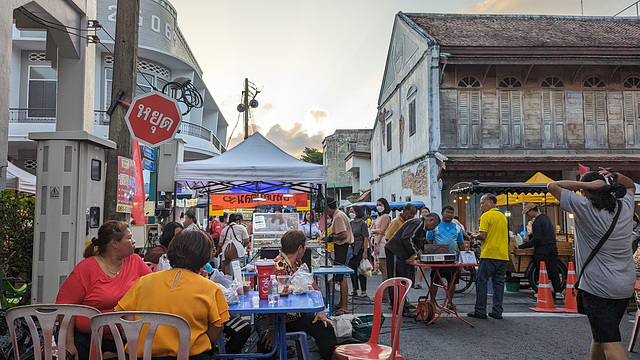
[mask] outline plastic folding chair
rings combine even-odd
[[[349,344],[337,346],[334,351],[332,359],[336,360],[374,360],[384,359],[403,360],[404,358],[399,354],[400,328],[405,300],[407,294],[412,284],[411,280],[404,278],[392,278],[383,282],[378,288],[375,295],[374,316],[370,340],[363,344]],[[391,322],[391,346],[378,344],[379,333],[381,324],[382,304],[382,300],[383,294],[386,288],[393,288],[388,291],[393,291],[393,310]]]
[[[92,317],[90,323],[95,346],[98,350],[98,360],[103,360],[101,345],[104,325],[110,328],[116,345],[118,360],[136,359],[138,347],[140,346],[139,340],[144,340],[142,344],[143,348],[143,360],[151,360],[152,354],[152,345],[155,334],[159,325],[165,325],[174,327],[179,332],[179,343],[177,351],[177,360],[188,360],[190,348],[190,340],[191,332],[189,323],[183,318],[177,315],[155,312],[122,311],[100,314]],[[127,340],[128,350],[128,354],[125,356],[124,344],[122,340],[123,334]],[[148,329],[145,337],[141,338],[142,327],[148,324]]]
[[[44,355],[44,359],[48,360],[52,358],[54,349],[56,350],[53,346],[52,341],[58,316],[62,316],[59,329],[58,338],[59,339],[57,349],[59,356],[66,354],[66,341],[67,331],[73,331],[73,329],[69,329],[69,323],[74,316],[80,316],[89,318],[100,313],[99,310],[92,307],[82,305],[60,304],[40,304],[38,305],[32,305],[20,306],[9,309],[6,313],[6,319],[13,346],[14,356],[14,360],[19,360],[19,352],[14,324],[15,320],[20,318],[24,318],[29,329],[35,351],[34,352],[34,360],[42,360],[41,356]],[[41,343],[38,328],[41,328],[43,344]],[[45,352],[42,353],[36,349],[41,349]],[[38,323],[38,327],[35,322],[34,318]],[[91,346],[91,353],[93,350],[93,346]]]
[[[155,264],[151,262],[145,262],[145,264],[149,267],[152,272],[156,272],[158,264]]]
[[[628,351],[632,353],[636,342],[640,328],[640,280],[636,280],[634,296],[638,307],[635,314],[633,327],[630,340],[628,347]]]
[[[304,332],[286,332],[286,339],[295,341],[296,349],[296,353],[298,360],[310,360],[310,357],[308,349],[307,334]]]

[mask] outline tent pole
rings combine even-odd
[[[178,185],[177,181],[174,181],[173,203],[173,217],[172,221],[176,221],[177,203],[177,191]]]
[[[207,200],[206,218],[208,222],[209,223],[207,223],[209,227],[210,215],[210,206],[211,200],[208,188],[207,189],[207,194],[206,192]]]
[[[328,218],[327,211],[327,203],[326,199],[327,185],[325,185],[327,184],[321,185],[321,190],[325,190],[323,192],[324,202],[323,200],[324,205],[323,214],[324,221],[325,245],[325,265],[328,265],[328,259],[329,255],[328,248],[328,241],[326,240],[328,236],[327,227]]]

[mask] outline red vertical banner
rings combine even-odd
[[[136,225],[145,224],[147,223],[147,217],[144,216],[144,203],[146,199],[144,188],[144,183],[142,163],[139,141],[134,140],[133,145],[133,154],[135,165],[134,195],[131,213]]]
[[[133,160],[122,156],[118,156],[118,181],[117,204],[116,211],[120,213],[131,213],[134,194],[135,170],[135,165]]]

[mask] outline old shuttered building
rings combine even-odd
[[[640,22],[639,18],[414,14],[398,13],[396,18],[379,101],[380,112],[372,138],[373,197],[388,196],[391,191],[428,202],[435,210],[448,203],[457,206],[461,216],[466,211],[463,199],[450,199],[448,189],[458,181],[525,181],[539,170],[554,179],[576,179],[579,162],[590,167],[611,166],[639,180],[640,140]],[[416,87],[417,130],[425,133],[416,137],[400,132],[397,125],[410,114],[405,89]],[[406,188],[406,174],[426,176],[426,189],[420,189],[422,196],[415,196],[415,188]],[[381,145],[383,132],[387,141],[404,142],[404,153],[397,154]],[[412,141],[424,143],[413,152]]]

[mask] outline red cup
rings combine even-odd
[[[270,275],[272,275],[275,273],[274,268],[276,263],[272,260],[260,260],[256,262],[255,266],[257,274],[258,283],[259,299],[268,299],[268,292],[270,279]]]

